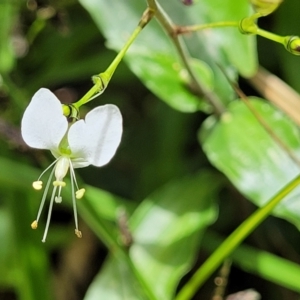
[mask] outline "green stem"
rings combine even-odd
[[[278,35],[261,29],[259,28],[258,27],[255,33],[256,34],[263,37],[273,41],[284,45],[285,37],[281,36]]]
[[[189,300],[208,278],[224,260],[225,258],[229,256],[246,237],[267,217],[278,204],[287,195],[300,184],[300,175],[299,175],[281,190],[272,198],[265,205],[258,209],[235,230],[216,250],[204,263],[196,272],[188,282],[179,292],[175,300]]]
[[[78,111],[79,107],[92,100],[93,96],[99,91],[99,88],[95,83],[92,88],[79,100],[75,103],[73,105]],[[104,87],[102,91],[104,91],[105,88]]]
[[[144,13],[137,27],[133,32],[121,50],[117,55],[113,61],[106,70],[106,71],[99,74],[93,77],[94,85],[80,100],[72,105],[77,109],[81,106],[85,104],[101,94],[102,94],[108,85],[114,73],[120,62],[121,62],[127,51],[142,30],[150,21],[153,17],[155,12],[152,8],[147,8]]]

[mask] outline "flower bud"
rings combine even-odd
[[[250,2],[252,5],[255,11],[261,15],[261,16],[265,16],[270,14],[274,11],[276,10],[283,0],[250,0]]]
[[[287,36],[284,41],[284,45],[287,50],[288,51],[293,54],[296,55],[300,56],[300,38],[297,36]]]

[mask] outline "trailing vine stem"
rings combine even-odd
[[[155,9],[148,7],[144,12],[137,26],[115,58],[105,71],[98,74],[92,77],[94,85],[92,87],[80,100],[73,104],[76,109],[97,97],[103,93],[108,85],[115,71],[125,55],[127,51],[131,45],[145,26],[150,22],[153,17],[155,13]]]
[[[205,88],[205,87],[197,77],[195,73],[190,64],[190,55],[181,37],[177,34],[178,26],[175,25],[170,18],[156,0],[147,0],[148,6],[155,11],[155,16],[159,22],[166,31],[170,37],[181,59],[183,64],[187,71],[190,77],[191,82],[190,84],[193,91],[200,97],[204,97],[212,106],[216,115],[221,116],[226,110],[226,109],[222,102],[215,93],[212,92]]]

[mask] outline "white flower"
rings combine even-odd
[[[40,88],[35,94],[25,111],[22,119],[21,130],[24,141],[31,147],[39,149],[46,149],[50,150],[56,159],[40,176],[37,181],[33,182],[33,187],[38,190],[42,188],[42,181],[40,180],[43,174],[51,167],[53,168],[44,192],[36,220],[30,225],[33,229],[37,228],[42,209],[46,198],[53,175],[56,177],[53,183],[54,188],[51,197],[46,227],[42,241],[45,242],[50,221],[54,199],[58,203],[62,202],[61,190],[66,184],[63,180],[70,168],[70,172],[73,204],[75,223],[75,234],[80,238],[82,235],[78,228],[78,223],[75,197],[79,199],[83,197],[85,189],[79,189],[76,181],[74,169],[93,165],[99,167],[108,163],[114,155],[121,140],[122,132],[122,117],[118,108],[114,105],[106,105],[95,108],[86,115],[85,120],[80,120],[73,123],[68,123],[67,117],[63,115],[63,111],[61,103],[52,92],[44,88]],[[77,189],[76,194],[74,184]]]

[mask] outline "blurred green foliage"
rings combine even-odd
[[[182,41],[190,55],[188,60],[198,79],[209,92],[216,96],[226,111],[222,116],[216,114],[213,106],[189,87],[190,78],[171,38],[154,19],[144,28],[129,50],[116,72],[104,94],[81,109],[82,116],[93,107],[107,103],[113,103],[119,106],[124,118],[124,132],[121,146],[110,164],[100,169],[89,167],[76,172],[86,189],[85,197],[78,203],[83,238],[77,241],[74,235],[69,185],[63,192],[64,202],[55,206],[46,245],[40,242],[45,221],[45,213],[36,232],[31,230],[30,225],[38,209],[41,193],[33,190],[31,184],[53,160],[50,153],[31,149],[23,143],[20,133],[20,124],[23,112],[35,91],[41,87],[52,89],[63,103],[76,102],[91,86],[91,76],[104,71],[109,65],[137,25],[147,5],[146,1],[59,0],[0,0],[0,234],[0,299],[71,299],[110,299],[174,299],[176,293],[190,278],[189,270],[196,270],[221,242],[220,234],[226,236],[251,214],[255,207],[263,205],[272,196],[299,173],[299,166],[259,123],[235,93],[224,73],[234,82],[241,76],[248,77],[255,75],[258,58],[262,64],[278,74],[299,92],[299,57],[293,56],[271,41],[258,39],[258,51],[255,37],[243,35],[235,28],[213,28],[184,35]],[[300,210],[298,188],[273,213],[281,218],[270,217],[245,241],[252,246],[243,245],[232,254],[233,263],[226,294],[250,288],[257,289],[264,299],[299,299],[300,250],[298,241]],[[225,21],[237,21],[253,12],[248,1],[225,0],[199,1],[187,7],[178,0],[163,0],[159,3],[176,25],[180,26]],[[299,156],[300,151],[299,128],[284,114],[264,99],[248,97],[255,109],[292,153]],[[261,26],[282,35],[297,34],[299,4],[297,0],[286,0],[274,14],[258,21]],[[208,278],[206,285],[202,287],[194,299],[209,299],[214,291],[213,278]],[[246,93],[256,93],[242,80]],[[205,234],[207,227],[212,230]]]

